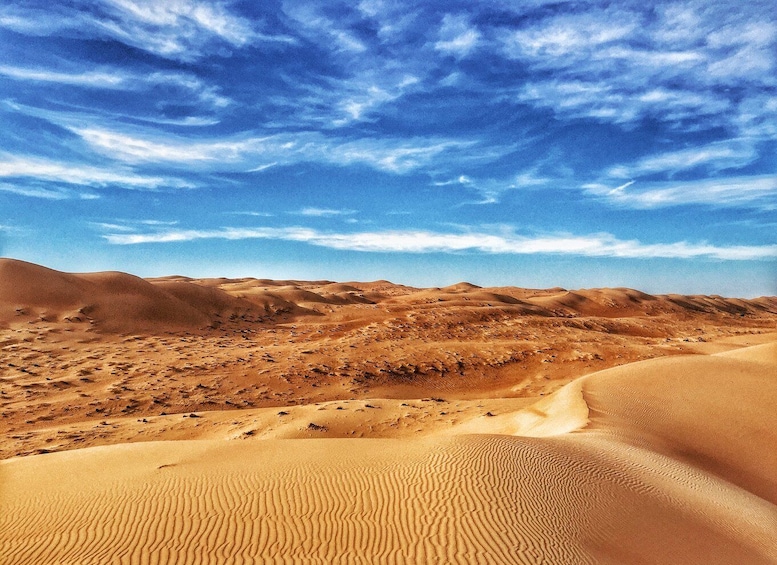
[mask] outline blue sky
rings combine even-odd
[[[527,0],[474,2],[328,1],[254,2],[110,0],[47,2],[40,0],[0,5],[0,253],[67,271],[122,270],[145,276],[171,274],[350,280],[386,279],[413,285],[445,285],[465,279],[478,284],[547,287],[631,286],[653,292],[692,292],[750,296],[777,292],[777,1],[604,2]]]

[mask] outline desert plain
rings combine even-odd
[[[777,564],[777,300],[648,294],[630,289],[562,289],[482,288],[466,283],[440,288],[414,288],[386,282],[285,281],[254,279],[139,278],[122,272],[70,274],[11,259],[0,259],[0,563],[6,564],[199,563],[657,563]]]

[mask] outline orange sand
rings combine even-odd
[[[627,289],[581,291],[480,288],[464,284],[442,289],[414,289],[390,284],[169,278],[147,281],[119,273],[71,275],[12,260],[0,260],[0,399],[5,430],[0,465],[0,563],[261,563],[777,563],[777,429],[774,417],[777,395],[777,301],[648,295]]]

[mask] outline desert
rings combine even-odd
[[[0,565],[322,564],[777,565],[777,0],[523,1],[293,0],[8,0],[0,9]]]
[[[3,430],[0,459],[0,562],[10,563],[777,563],[777,426],[777,298],[736,299],[718,296],[652,295],[626,288],[574,290],[479,287],[466,283],[437,288],[415,288],[393,283],[170,277],[145,279],[118,272],[72,274],[13,259],[0,259],[0,401]]]

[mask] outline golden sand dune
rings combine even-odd
[[[0,325],[37,317],[53,321],[91,322],[103,331],[128,332],[156,329],[202,329],[222,324],[226,318],[261,321],[269,314],[287,314],[299,316],[323,313],[315,307],[373,305],[380,301],[388,306],[415,308],[461,307],[468,310],[486,308],[516,315],[617,318],[679,314],[777,315],[777,297],[746,300],[704,296],[654,296],[630,289],[598,289],[571,291],[562,289],[534,290],[514,288],[484,289],[464,282],[441,289],[415,289],[385,282],[341,284],[324,281],[272,281],[253,279],[193,279],[185,277],[166,277],[146,280],[119,272],[76,274],[64,273],[17,260],[0,258]]]
[[[193,279],[177,276],[146,280],[121,273],[68,274],[17,261],[0,259],[0,414],[5,433],[0,446],[0,563],[625,563],[777,563],[777,426],[777,298],[747,300],[702,296],[655,296],[628,289],[593,290],[482,288],[466,283],[435,289],[416,289],[386,282],[274,281],[262,279]]]
[[[205,327],[227,316],[238,314],[260,317],[262,313],[250,303],[231,296],[223,291],[181,281],[163,281],[155,284],[134,276],[122,273],[67,274],[16,260],[0,259],[0,326],[23,320],[59,321],[95,325],[103,331],[168,331],[172,329]]]
[[[352,439],[171,441],[112,446],[7,460],[0,464],[3,486],[0,550],[8,563],[165,562],[276,562],[615,563],[777,563],[777,492],[773,476],[777,461],[777,441],[772,417],[777,394],[777,364],[771,362],[773,344],[726,355],[685,357],[641,362],[584,377],[540,403],[501,417],[480,418],[481,432],[460,435],[442,426],[422,439]],[[505,420],[521,420],[528,413],[547,420],[545,438],[504,435]],[[577,413],[577,426],[570,426],[566,407]]]

